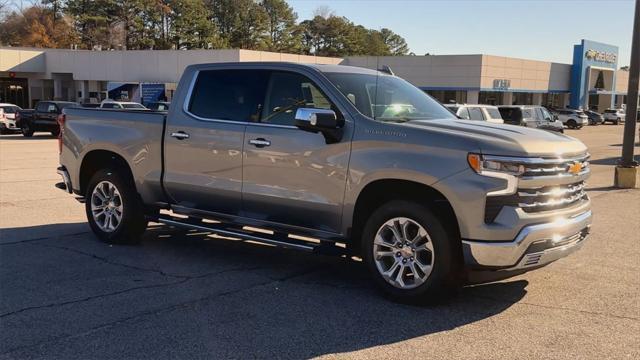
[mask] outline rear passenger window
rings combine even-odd
[[[204,118],[244,122],[257,121],[261,110],[268,73],[262,70],[212,70],[200,72],[193,89],[188,109],[191,114]]]
[[[468,109],[463,107],[458,110],[457,115],[461,117],[463,119],[470,119],[469,111],[467,110]]]
[[[332,109],[331,103],[313,83],[310,79],[300,74],[289,72],[273,72],[267,88],[266,98],[264,102],[264,108],[262,112],[261,122],[264,123],[282,125],[294,125],[295,121],[295,114],[298,108],[309,108]]]
[[[533,113],[531,109],[524,109],[522,110],[523,116],[521,116],[525,119],[533,119],[534,117]]]
[[[469,119],[474,120],[484,120],[484,117],[480,108],[474,107],[469,107],[468,109],[470,117],[469,118]]]
[[[49,103],[38,103],[37,108],[36,106],[36,111],[41,112],[46,112],[48,108]]]
[[[497,109],[493,108],[486,108],[487,112],[489,115],[491,119],[500,119],[502,118],[500,113]]]

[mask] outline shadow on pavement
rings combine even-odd
[[[139,246],[111,246],[98,242],[84,223],[47,225],[18,229],[3,229],[0,233],[0,272],[8,271],[0,279],[13,278],[0,296],[3,304],[17,304],[2,311],[1,352],[19,357],[40,354],[50,357],[75,358],[95,357],[98,352],[104,357],[153,358],[169,354],[179,357],[307,357],[354,351],[398,342],[448,330],[489,318],[506,310],[526,294],[527,280],[511,281],[466,287],[446,304],[421,307],[396,304],[387,300],[374,289],[363,263],[342,257],[331,257],[245,243],[241,241],[214,239],[208,233],[178,230],[164,225],[152,225]],[[128,281],[119,266],[126,267],[125,275],[132,278],[140,277],[140,269],[182,280],[129,292],[125,289],[94,297],[87,293],[86,282],[95,287],[90,291],[101,292],[101,281],[106,289]],[[30,302],[24,294],[39,298],[39,303],[20,309]],[[108,267],[98,276],[91,273],[98,265]],[[51,327],[32,332],[29,327],[42,325]],[[28,256],[33,256],[41,266],[27,266],[35,261]],[[64,305],[58,305],[62,300],[56,294],[64,294]],[[30,233],[47,235],[27,238]],[[113,347],[122,341],[127,345]]]

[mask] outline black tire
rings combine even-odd
[[[614,125],[619,125],[620,121],[620,118],[618,118],[614,121]]]
[[[121,169],[103,169],[98,171],[94,174],[89,182],[85,196],[85,210],[89,224],[95,235],[101,240],[107,243],[114,244],[136,244],[140,242],[148,223],[145,217],[145,213],[143,204],[137,193],[132,179]],[[100,228],[93,216],[91,208],[93,192],[97,185],[105,181],[107,181],[115,186],[121,197],[122,208],[122,220],[116,227],[114,231],[108,232]]]
[[[50,132],[52,136],[57,137],[59,136],[60,132],[59,128],[56,128],[58,129],[53,130]]]
[[[368,267],[377,286],[387,296],[397,302],[412,304],[425,304],[436,303],[447,299],[454,294],[461,282],[461,271],[462,267],[460,247],[455,245],[460,239],[451,235],[439,219],[426,207],[417,203],[401,200],[394,200],[382,205],[371,214],[364,227],[362,235],[362,250],[363,258]],[[402,289],[391,284],[384,279],[377,267],[374,258],[374,239],[379,228],[386,222],[396,217],[405,217],[417,222],[426,230],[432,242],[434,256],[432,271],[424,283],[412,289]]]
[[[28,122],[29,121],[23,121],[21,124],[21,131],[24,137],[32,137],[34,133],[34,130],[33,130]]]
[[[568,128],[573,129],[575,129],[577,126],[577,124],[575,120],[568,120],[567,123]]]

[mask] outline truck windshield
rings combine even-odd
[[[395,76],[366,74],[342,73],[324,73],[328,78],[355,106],[362,114],[379,121],[400,122],[415,120],[450,119],[456,119],[456,117],[442,105],[419,89],[407,82]]]

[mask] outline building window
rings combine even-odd
[[[425,92],[433,97],[437,100],[444,104],[453,103],[457,103],[461,104],[466,103],[467,99],[467,92],[462,90],[426,90]]]
[[[479,101],[478,99],[479,104],[498,105],[502,105],[503,103],[504,93],[502,92],[486,91],[481,91],[479,94]]]

